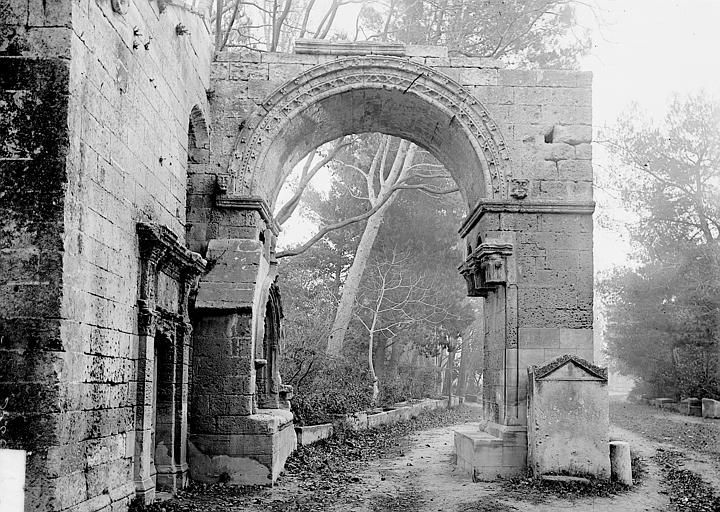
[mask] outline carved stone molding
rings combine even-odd
[[[180,243],[177,236],[169,229],[161,225],[149,223],[138,223],[137,228],[141,261],[141,278],[138,301],[138,327],[141,335],[154,336],[157,320],[161,317],[180,324],[186,323],[189,292],[195,280],[204,272],[207,263],[200,255],[189,250]],[[160,273],[166,274],[168,278],[176,282],[176,295],[173,299],[177,305],[177,312],[163,307],[158,299],[158,277]]]
[[[127,0],[111,0],[111,4],[113,11],[119,14],[124,15],[127,13],[128,9],[129,1]]]
[[[294,53],[299,54],[328,55],[354,55],[358,56],[367,55],[380,55],[405,56],[406,52],[406,47],[404,44],[375,41],[359,42],[332,42],[316,39],[297,39],[294,45]]]
[[[171,271],[167,273],[176,274],[185,278],[190,278],[201,275],[205,269],[207,263],[199,254],[189,250],[180,243],[178,236],[167,227],[152,223],[138,223],[137,228],[141,258],[145,261],[149,261],[159,266],[156,270]]]
[[[419,96],[426,102],[451,113],[455,122],[459,123],[476,151],[488,165],[490,193],[496,196],[505,197],[507,188],[504,163],[509,159],[509,152],[500,130],[484,106],[464,87],[446,75],[430,67],[402,58],[387,56],[369,55],[336,59],[312,68],[276,89],[244,124],[238,135],[234,153],[239,156],[231,160],[228,171],[236,178],[235,186],[237,194],[248,194],[255,189],[255,180],[265,176],[264,162],[268,152],[272,151],[270,142],[276,138],[294,118],[319,100],[354,88],[394,90]]]
[[[218,195],[215,202],[217,207],[222,209],[243,210],[257,211],[262,219],[275,236],[279,235],[280,229],[266,201],[259,197],[246,197],[235,195]]]
[[[458,267],[466,282],[468,296],[475,297],[486,297],[498,287],[506,285],[508,280],[508,269],[507,258],[513,254],[513,244],[497,242],[487,242],[480,245],[468,256],[463,264]]]
[[[488,213],[538,213],[561,214],[571,214],[592,215],[595,208],[595,201],[559,201],[555,200],[539,201],[517,201],[495,200],[488,199],[479,202],[471,213],[463,222],[459,230],[460,236],[465,237],[480,219],[484,215]]]

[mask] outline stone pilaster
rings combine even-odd
[[[591,202],[539,201],[496,201],[481,201],[459,230],[468,250],[467,259],[459,269],[467,282],[469,296],[485,296],[486,331],[485,335],[484,410],[486,420],[506,425],[526,425],[527,367],[566,353],[571,353],[592,360],[592,213],[595,205]]]

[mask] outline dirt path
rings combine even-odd
[[[613,404],[611,438],[629,441],[633,450],[644,459],[647,472],[642,484],[627,492],[615,496],[574,499],[559,499],[547,493],[544,488],[525,487],[521,482],[510,486],[502,482],[475,483],[455,467],[454,430],[476,429],[479,412],[470,407],[450,412],[440,412],[383,430],[353,434],[297,453],[287,472],[273,489],[240,489],[219,486],[191,491],[151,511],[178,512],[295,512],[551,512],[565,510],[601,512],[623,512],[716,510],[711,499],[700,500],[710,508],[697,508],[694,503],[676,508],[678,494],[681,498],[698,487],[668,486],[667,476],[672,470],[665,455],[682,453],[680,464],[672,467],[691,470],[714,487],[720,490],[720,475],[718,471],[718,447],[713,444],[715,432],[720,433],[720,424],[676,415],[670,418],[649,408]],[[695,441],[698,451],[690,448]]]
[[[650,474],[645,484],[630,492],[613,498],[590,498],[573,501],[554,499],[539,503],[519,501],[515,496],[506,496],[499,483],[473,483],[468,476],[457,471],[454,461],[453,430],[469,428],[467,424],[428,430],[412,436],[406,456],[372,462],[358,474],[366,491],[363,502],[354,504],[351,508],[344,508],[349,504],[339,504],[332,511],[374,512],[387,510],[429,512],[440,511],[511,511],[546,512],[565,510],[608,512],[663,511],[667,506],[667,500],[659,491],[659,473],[656,467],[651,468]],[[651,456],[654,452],[653,446],[647,444],[642,447],[643,455]]]

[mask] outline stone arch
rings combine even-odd
[[[457,183],[470,207],[482,198],[505,198],[507,194],[506,180],[508,152],[499,128],[484,107],[467,89],[437,70],[406,59],[384,56],[364,56],[337,59],[310,69],[275,90],[243,124],[237,139],[234,156],[229,165],[229,174],[235,178],[235,193],[242,196],[260,196],[272,206],[285,178],[294,165],[309,152],[326,142],[351,133],[379,132],[407,139],[426,149],[445,165]]]

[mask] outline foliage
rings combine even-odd
[[[383,406],[388,406],[399,402],[433,396],[435,393],[435,388],[438,370],[434,367],[418,367],[410,365],[399,365],[396,372],[392,375],[388,375],[381,382],[378,405]]]
[[[372,393],[371,383],[365,366],[344,361],[326,361],[322,366],[320,371],[314,372],[312,380],[305,386],[301,388],[299,394],[291,402],[296,423],[300,425],[320,424],[333,421],[333,415],[340,414],[345,414],[368,409],[371,405]]]
[[[622,372],[640,377],[655,393],[700,396],[719,396],[717,352],[720,348],[720,136],[720,104],[701,93],[682,98],[674,97],[663,126],[654,126],[645,120],[634,110],[622,118],[608,144],[617,159],[615,182],[619,197],[637,219],[631,230],[631,237],[636,249],[637,267],[617,270],[606,278],[600,287],[608,313],[607,341],[609,354],[616,360]]]
[[[409,44],[438,45],[447,46],[451,52],[491,58],[501,58],[514,65],[567,68],[575,67],[578,57],[588,52],[590,48],[590,40],[588,32],[579,27],[576,20],[576,10],[580,3],[562,0],[512,0],[508,1],[486,0],[394,0],[387,6],[368,5],[364,11],[364,28],[369,31],[368,37],[393,40]]]
[[[296,38],[397,41],[405,44],[446,45],[453,53],[502,59],[513,65],[566,68],[575,68],[578,58],[590,50],[589,31],[576,22],[578,7],[595,11],[594,3],[570,0],[392,0],[386,3],[367,0],[333,0],[326,2],[311,0],[216,0],[212,6],[211,20],[216,32],[216,50],[220,51],[228,46],[271,51],[289,51]],[[355,20],[353,34],[347,34],[348,26],[337,28],[338,20],[348,20],[352,4],[362,4]],[[219,7],[221,15],[219,20],[216,14]]]

